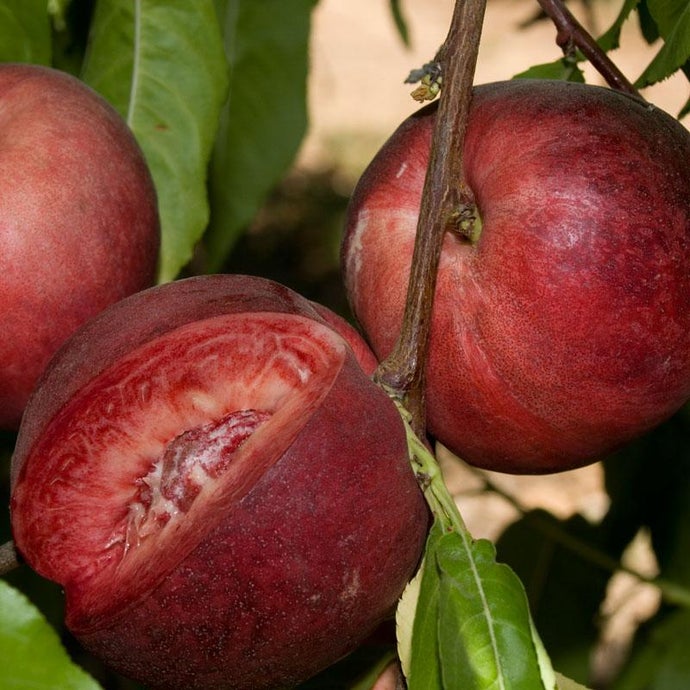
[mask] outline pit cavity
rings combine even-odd
[[[135,499],[129,504],[125,538],[125,553],[144,539],[164,526],[173,518],[181,514],[187,513],[202,489],[217,480],[229,466],[237,452],[255,431],[272,416],[270,412],[249,409],[235,411],[218,420],[187,430],[170,441],[147,475],[136,480],[137,492]]]

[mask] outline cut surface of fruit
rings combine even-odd
[[[152,556],[149,550],[162,551],[162,540],[175,540],[164,552],[172,568],[200,539],[198,512],[204,510],[203,529],[210,529],[225,505],[238,500],[261,473],[283,453],[307,417],[304,411],[313,408],[328,390],[343,361],[346,346],[331,329],[299,316],[266,314],[220,316],[175,329],[135,350],[88,384],[58,413],[25,463],[23,471],[32,473],[31,483],[19,481],[14,497],[15,504],[35,505],[29,522],[21,510],[13,522],[16,536],[38,572],[61,583],[87,588],[96,587],[98,578],[139,578],[138,589],[151,585],[143,574]]]

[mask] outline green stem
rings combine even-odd
[[[455,502],[447,488],[439,465],[433,454],[416,434],[411,425],[411,416],[396,396],[391,396],[396,405],[403,420],[407,436],[407,440],[411,463],[426,500],[435,518],[445,530],[453,530],[462,535],[467,535],[468,531]]]

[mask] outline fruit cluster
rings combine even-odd
[[[17,548],[30,567],[65,588],[67,625],[88,649],[119,671],[156,688],[289,688],[312,676],[358,646],[391,612],[421,561],[429,515],[409,462],[405,429],[396,407],[370,377],[380,360],[389,354],[399,333],[435,114],[431,105],[403,122],[365,172],[351,200],[343,248],[344,279],[354,312],[374,350],[342,317],[267,279],[238,275],[198,276],[154,287],[159,232],[154,189],[141,154],[125,124],[101,99],[75,79],[44,68],[10,65],[0,68],[0,123],[13,144],[0,209],[2,319],[0,423],[14,429],[23,416],[12,461],[11,524]],[[438,275],[426,392],[429,433],[462,457],[483,467],[522,472],[557,471],[592,461],[670,416],[690,394],[690,136],[674,119],[636,100],[599,87],[525,80],[475,88],[463,156],[466,179],[476,200],[476,224],[471,232],[447,233]]]

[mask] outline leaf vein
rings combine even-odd
[[[133,56],[130,92],[126,121],[131,128],[137,103],[137,94],[139,87],[141,52],[141,33],[142,15],[141,4],[142,0],[134,0],[134,15],[133,19],[134,25]]]

